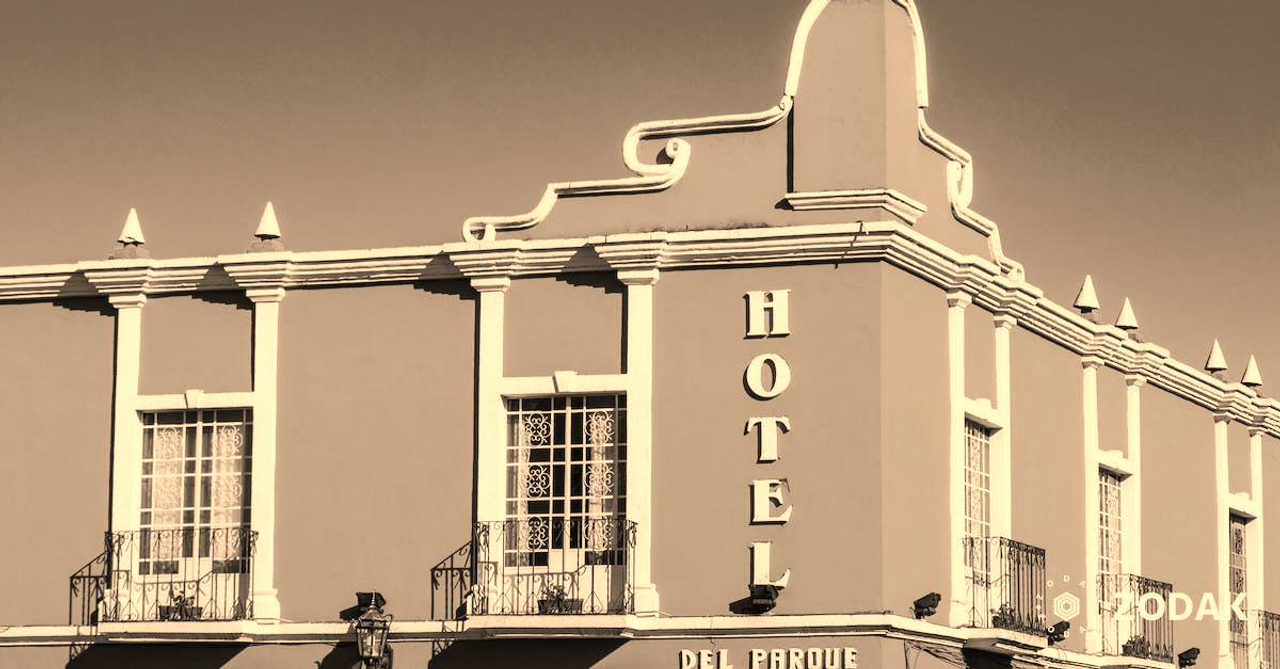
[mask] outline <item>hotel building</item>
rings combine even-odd
[[[1269,488],[1280,475],[1280,402],[1265,396],[1257,363],[1215,348],[1204,365],[1180,361],[1142,336],[1131,304],[1100,305],[1088,280],[1072,306],[1051,301],[1002,250],[998,225],[972,209],[973,160],[929,125],[926,51],[914,0],[809,1],[797,24],[779,100],[717,116],[638,123],[621,140],[627,177],[553,182],[528,213],[470,217],[452,238],[393,248],[294,252],[270,205],[248,246],[205,257],[168,258],[132,211],[109,259],[0,269],[0,417],[5,422],[0,667],[351,667],[361,663],[352,616],[357,591],[384,594],[394,666],[745,668],[1174,667],[1188,663],[1220,669],[1275,667],[1280,651],[1280,595],[1267,591]]]

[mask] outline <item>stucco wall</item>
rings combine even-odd
[[[879,306],[881,270],[877,265],[812,265],[783,268],[753,268],[665,273],[656,288],[653,577],[661,592],[663,611],[673,615],[728,613],[730,603],[746,597],[749,578],[748,545],[754,541],[773,541],[775,577],[786,567],[794,572],[776,613],[846,612],[880,607],[880,574],[881,492],[879,477]],[[780,338],[744,339],[746,291],[791,288],[791,336]],[[787,500],[794,507],[791,521],[782,526],[750,526],[749,481],[760,478],[781,478],[791,482]],[[743,386],[744,369],[754,356],[770,352],[784,356],[794,375],[789,390],[766,402],[749,397]],[[743,433],[748,416],[787,415],[793,430],[780,438],[780,460],[758,465],[756,435]]]
[[[1228,427],[1229,491],[1233,493],[1249,493],[1251,489],[1250,439],[1247,427],[1242,424],[1232,421]]]
[[[512,282],[505,300],[505,373],[509,376],[549,376],[556,370],[575,371],[582,374],[614,374],[622,371],[623,286],[611,274],[585,273],[558,278],[519,279]]]
[[[1214,476],[1213,418],[1209,411],[1195,407],[1158,389],[1145,387],[1142,391],[1143,464],[1144,472],[1143,495],[1143,570],[1147,576],[1173,584],[1175,591],[1189,594],[1197,604],[1201,593],[1216,592],[1218,571],[1216,499]],[[1174,623],[1174,637],[1177,648],[1198,647],[1203,651],[1199,662],[1212,664],[1218,649],[1216,621],[1188,621]]]
[[[1087,524],[1083,514],[1086,477],[1083,454],[1082,401],[1082,371],[1080,358],[1024,330],[1016,329],[1011,336],[1011,386],[1014,399],[1011,408],[1012,538],[1045,549],[1047,576],[1055,585],[1046,589],[1046,600],[1050,601],[1065,587],[1084,600],[1084,533],[1095,529],[1092,518]],[[1082,635],[1074,634],[1062,646],[1074,650],[1082,649]],[[1096,483],[1096,471],[1088,480]]]
[[[943,603],[951,600],[950,590],[949,421],[947,342],[947,307],[943,291],[891,267],[882,271],[881,310],[881,380],[882,526],[882,547],[884,608],[909,615],[911,601],[931,591],[940,592]]]
[[[1128,437],[1127,402],[1127,386],[1123,374],[1109,367],[1102,367],[1097,370],[1097,392],[1099,447],[1104,450],[1114,450],[1127,454]]]
[[[139,386],[142,394],[180,393],[188,389],[199,389],[209,392],[233,392],[251,390],[252,303],[245,298],[243,292],[212,292],[189,296],[169,296],[149,299],[143,311],[141,362]]]
[[[430,568],[469,539],[473,489],[474,299],[465,285],[431,284],[432,292],[408,286],[351,290],[295,291],[281,304],[280,409],[277,478],[277,547],[276,580],[284,618],[292,620],[336,619],[338,611],[354,604],[354,591],[376,589],[388,596],[389,611],[406,620],[430,617]]]
[[[1263,518],[1280,518],[1280,440],[1270,437],[1263,437],[1263,488],[1272,492],[1264,496]],[[1263,604],[1266,610],[1274,612],[1280,611],[1280,568],[1276,568],[1280,563],[1280,522],[1270,521],[1271,530],[1264,533],[1264,551],[1267,556],[1264,575],[1267,582]]]
[[[972,305],[965,309],[965,390],[967,397],[977,399],[981,398],[988,399],[994,404],[996,400],[995,387],[995,364],[994,323],[992,314],[984,309]],[[941,334],[946,335],[945,322]],[[918,333],[912,332],[910,336],[914,338]]]
[[[0,475],[5,483],[0,488],[0,547],[0,624],[65,624],[67,620],[68,576],[102,552],[108,516],[108,492],[113,352],[113,325],[105,300],[88,299],[48,304],[7,304],[0,307],[0,422],[5,425],[0,442]]]

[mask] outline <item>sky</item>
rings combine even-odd
[[[458,240],[458,227],[466,216],[526,211],[549,181],[623,176],[618,146],[625,130],[637,121],[760,110],[778,101],[791,37],[804,3],[798,0],[564,0],[554,3],[465,0],[327,0],[213,1],[121,0],[115,3],[3,0],[0,4],[0,257],[0,266],[105,258],[131,206],[138,208],[153,256],[207,256],[244,250],[266,200],[274,201],[288,248],[300,250],[430,244]],[[1093,275],[1108,320],[1130,296],[1146,336],[1198,368],[1217,337],[1237,378],[1251,352],[1280,388],[1280,263],[1275,263],[1280,213],[1280,132],[1272,118],[1280,97],[1280,42],[1269,34],[1280,18],[1280,6],[1269,0],[1073,0],[918,0],[929,51],[932,126],[976,156],[975,208],[1000,224],[1005,250],[1052,299],[1069,304],[1086,272]]]

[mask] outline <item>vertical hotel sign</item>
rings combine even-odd
[[[746,293],[747,325],[746,339],[764,339],[789,336],[789,289],[764,291],[754,291]],[[792,379],[790,366],[782,356],[770,351],[755,356],[747,365],[744,375],[744,386],[752,397],[763,402],[773,402],[786,392]],[[758,478],[750,482],[751,525],[783,525],[791,518],[792,508],[785,503],[784,493],[786,480],[777,478]],[[785,414],[749,416],[745,428],[746,433],[756,432],[758,436],[757,464],[770,465],[779,459],[779,437],[791,430],[791,421]],[[750,544],[751,586],[773,586],[780,589],[786,587],[791,575],[789,568],[774,580],[771,559],[772,541],[757,541]]]

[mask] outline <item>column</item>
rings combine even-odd
[[[952,573],[949,624],[955,627],[969,624],[971,599],[965,565],[964,542],[965,493],[964,488],[965,442],[965,311],[973,299],[966,293],[954,291],[947,293],[948,353],[948,381],[950,412],[949,447],[950,477],[949,491],[951,516],[950,543]]]
[[[140,375],[141,331],[142,310],[147,300],[146,294],[110,294],[109,302],[116,310],[115,366],[113,410],[111,512],[111,532],[136,531],[140,527],[141,463],[142,425],[136,409]]]
[[[509,277],[484,277],[471,279],[472,286],[479,294],[477,402],[476,507],[477,522],[502,521],[505,517],[505,408],[501,391],[501,384],[504,374],[504,328],[505,294],[511,283]]]
[[[1017,320],[1008,314],[996,314],[994,318],[995,392],[995,407],[1001,428],[992,435],[992,456],[991,460],[992,488],[992,534],[996,536],[1012,537],[1012,523],[1011,396],[1010,335]]]
[[[1130,467],[1130,474],[1123,483],[1122,498],[1123,543],[1122,550],[1126,572],[1143,575],[1142,558],[1142,478],[1141,411],[1141,388],[1146,382],[1145,376],[1128,374],[1125,378],[1126,386],[1126,454]]]
[[[1256,612],[1265,608],[1265,593],[1264,580],[1266,564],[1265,557],[1264,525],[1265,517],[1263,493],[1262,446],[1265,430],[1261,427],[1250,426],[1249,430],[1250,446],[1249,464],[1250,468],[1250,488],[1249,493],[1256,515],[1248,524],[1247,539],[1248,570],[1246,587],[1248,594],[1249,614],[1248,625],[1252,662],[1259,663],[1262,643],[1260,621]]]
[[[1228,434],[1229,416],[1224,413],[1216,413],[1214,417],[1214,432],[1216,521],[1215,528],[1218,560],[1217,564],[1216,597],[1218,602],[1230,604],[1229,586],[1230,554],[1229,531],[1230,503]],[[1229,616],[1222,616],[1219,626],[1218,666],[1227,669],[1234,666],[1230,643]]]
[[[282,287],[247,289],[246,296],[254,303],[253,324],[253,392],[254,396],[251,523],[251,529],[257,533],[253,573],[253,615],[258,622],[276,623],[280,618],[280,606],[277,590],[274,585],[275,495],[278,429],[277,425],[279,306],[286,293]]]
[[[652,530],[652,489],[654,330],[654,287],[660,276],[657,269],[620,270],[617,277],[626,287],[626,359],[628,431],[627,490],[627,519],[636,522],[636,541],[634,558],[635,598],[636,615],[659,615],[659,595],[651,576]]]
[[[1098,564],[1100,551],[1098,526],[1100,509],[1098,496],[1099,476],[1099,432],[1097,386],[1097,370],[1102,364],[1102,359],[1087,355],[1082,360],[1082,387],[1083,449],[1082,453],[1084,498],[1085,540],[1084,572],[1085,592],[1084,618],[1085,648],[1087,653],[1100,653],[1103,648],[1102,626],[1098,596]]]

